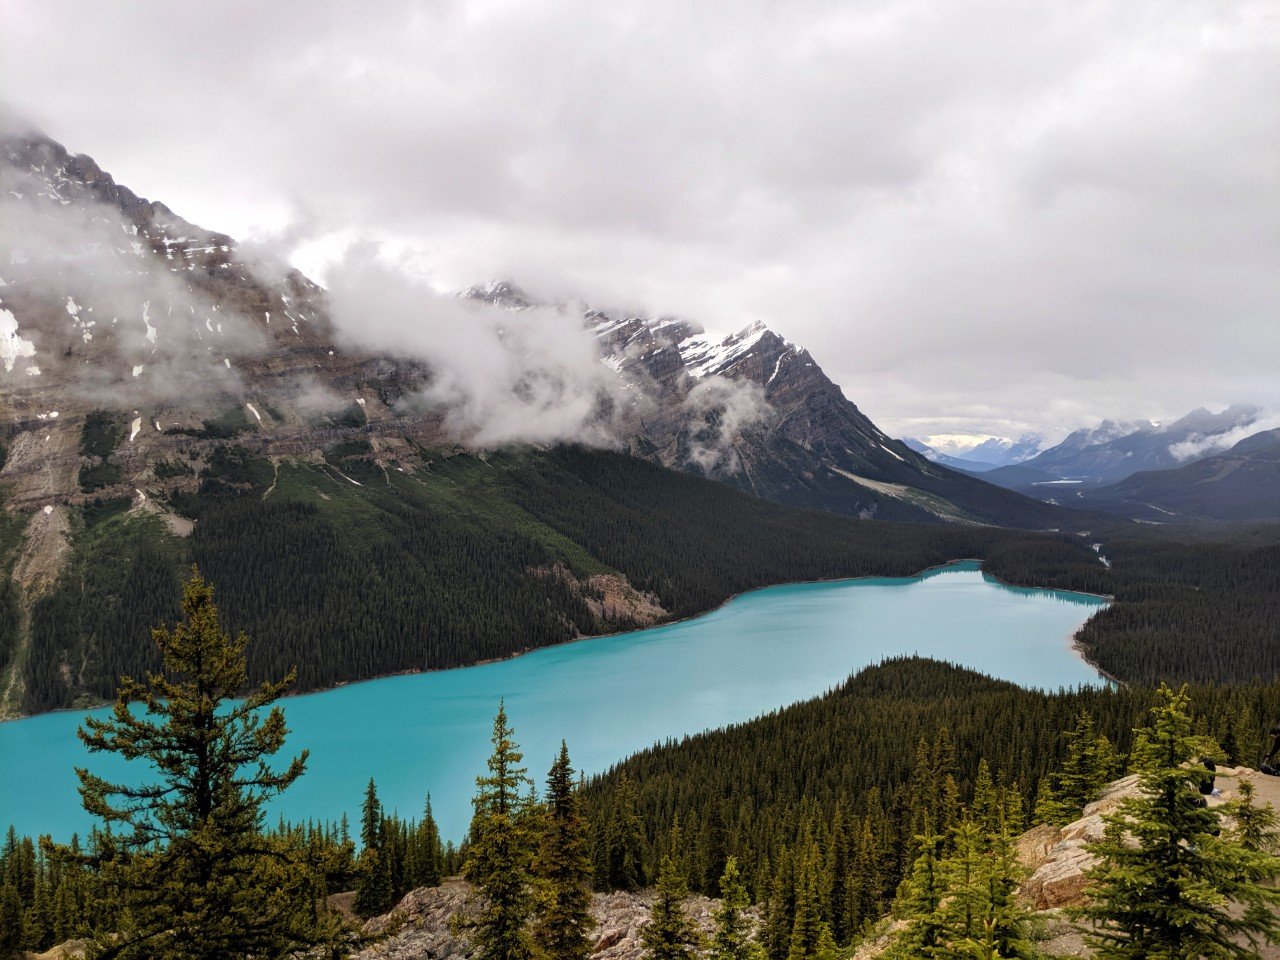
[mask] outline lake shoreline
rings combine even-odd
[[[943,571],[958,564],[977,563],[981,574],[1004,586],[1021,589],[1044,590],[1090,597],[1113,603],[1114,596],[1083,591],[1028,585],[1008,581],[982,569],[982,558],[968,557],[954,559],[930,565],[910,574],[896,576],[877,574],[784,582],[764,585],[733,593],[715,606],[688,616],[614,632],[573,637],[554,643],[514,651],[506,656],[489,658],[458,666],[400,670],[336,683],[303,691],[285,693],[281,701],[332,691],[392,678],[466,670],[507,662],[534,653],[582,642],[621,637],[637,632],[688,623],[711,615],[721,610],[735,600],[753,593],[784,587],[861,582],[880,579],[891,580],[919,580],[934,571]],[[36,713],[24,713],[0,717],[0,724],[60,713],[84,713],[110,706],[115,700],[104,700],[87,705],[58,708]],[[1078,642],[1078,631],[1071,639],[1070,647],[1080,659],[1109,681],[1122,685],[1123,681],[1112,676],[1096,664]]]

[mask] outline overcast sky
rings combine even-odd
[[[544,293],[695,317],[719,332],[759,319],[808,348],[845,392],[888,431],[901,434],[1058,432],[1105,417],[1173,417],[1196,405],[1244,401],[1280,408],[1280,4],[1265,2],[950,0],[863,2],[555,2],[379,3],[6,0],[0,16],[0,97],[73,150],[90,154],[120,181],[208,228],[279,243],[314,273],[346,240],[389,240],[442,287],[506,276]]]

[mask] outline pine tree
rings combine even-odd
[[[488,774],[477,777],[477,787],[464,875],[475,887],[478,895],[473,916],[463,919],[459,925],[470,931],[478,960],[529,960],[535,953],[527,924],[535,906],[530,868],[534,850],[534,837],[525,789],[533,785],[521,763],[523,757],[508,726],[505,706],[501,704],[492,729],[493,752],[487,763]]]
[[[842,945],[848,943],[853,931],[850,916],[852,898],[850,894],[850,881],[853,868],[851,861],[851,841],[842,803],[838,802],[832,818],[831,835],[827,867],[826,912],[834,941]]]
[[[688,893],[683,871],[667,857],[661,863],[654,902],[649,921],[641,930],[640,936],[645,949],[645,956],[651,960],[694,960],[702,943],[702,937],[684,911],[683,902]]]
[[[939,944],[941,929],[937,912],[945,893],[944,870],[941,856],[942,838],[933,832],[926,820],[924,832],[917,838],[920,853],[907,878],[903,881],[894,905],[895,914],[906,921],[906,926],[894,940],[885,955],[892,960],[914,960],[928,955]]]
[[[364,848],[381,849],[383,842],[383,808],[378,798],[375,780],[371,778],[368,783],[362,807],[361,830],[361,843]]]
[[[750,925],[745,912],[750,903],[749,895],[740,874],[735,857],[729,857],[719,884],[721,901],[714,914],[715,926],[710,945],[709,960],[745,960],[752,957],[758,959],[764,953],[759,944],[752,939]]]
[[[356,896],[353,908],[360,917],[370,917],[384,913],[392,907],[395,893],[391,867],[385,846],[386,837],[383,808],[378,798],[375,781],[371,777],[366,788],[361,817],[361,838],[362,848],[356,862]]]
[[[1154,957],[1197,957],[1248,958],[1256,956],[1259,942],[1280,943],[1280,922],[1273,909],[1280,901],[1280,892],[1268,885],[1280,870],[1280,859],[1263,849],[1253,849],[1230,831],[1224,831],[1220,811],[1206,806],[1197,788],[1207,771],[1198,758],[1216,756],[1216,745],[1193,733],[1185,687],[1177,692],[1162,684],[1157,706],[1151,709],[1151,725],[1137,731],[1133,760],[1139,778],[1140,794],[1127,800],[1105,820],[1105,838],[1089,847],[1100,862],[1088,872],[1090,900],[1075,913],[1093,925],[1087,934],[1099,957],[1120,960]]]
[[[585,960],[590,954],[588,935],[595,925],[589,911],[592,868],[587,848],[586,826],[578,811],[578,798],[574,785],[573,774],[566,743],[562,741],[560,752],[548,775],[546,807],[538,856],[534,864],[534,873],[540,879],[543,894],[541,906],[532,934],[541,960]]]
[[[12,883],[6,881],[0,887],[0,958],[14,957],[25,944],[24,910],[21,898],[17,889]]]
[[[638,889],[644,885],[645,875],[642,863],[643,835],[641,822],[636,810],[634,787],[624,773],[619,782],[614,804],[609,821],[606,825],[606,845],[607,885],[609,889],[629,891]]]
[[[1255,804],[1255,791],[1252,782],[1241,778],[1238,796],[1226,809],[1232,821],[1232,836],[1247,850],[1260,852],[1275,853],[1277,846],[1276,828],[1280,818],[1269,804],[1263,808]]]
[[[263,834],[263,804],[295,782],[305,769],[306,751],[277,772],[268,762],[283,746],[287,733],[283,711],[271,705],[288,689],[293,677],[260,686],[236,702],[246,683],[245,634],[233,639],[220,628],[212,587],[195,571],[183,590],[183,620],[173,628],[152,631],[164,665],[160,674],[148,674],[146,684],[122,677],[113,713],[109,719],[88,718],[79,734],[91,752],[115,752],[127,760],[147,760],[162,773],[161,783],[116,785],[78,768],[84,809],[109,824],[121,824],[129,832],[119,838],[119,856],[102,864],[101,879],[120,901],[122,924],[99,944],[99,956],[156,960],[211,960],[233,956],[274,956],[321,942],[333,919],[316,906],[313,879],[296,850]],[[139,700],[147,712],[135,716],[129,706]]]
[[[796,904],[787,960],[815,960],[825,932],[827,937],[831,935],[822,915],[820,880],[816,845],[806,854],[801,873],[796,882]]]
[[[422,870],[419,880],[420,886],[438,886],[443,878],[444,869],[443,856],[444,852],[438,825],[434,817],[429,793],[425,802],[423,821],[421,826]]]
[[[366,847],[361,850],[356,862],[356,896],[353,906],[354,911],[361,917],[370,917],[387,912],[393,904],[395,894],[391,876],[390,866],[383,854],[377,847]]]
[[[1062,825],[1079,818],[1085,805],[1094,800],[1102,787],[1111,780],[1118,764],[1114,749],[1107,738],[1097,734],[1092,715],[1086,710],[1078,715],[1074,729],[1066,733],[1067,752],[1061,769],[1049,777],[1049,789],[1043,790],[1037,808],[1037,817],[1047,824]]]

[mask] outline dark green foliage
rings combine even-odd
[[[36,600],[30,616],[30,652],[25,667],[27,705],[34,710],[71,706],[82,692],[102,701],[114,695],[117,677],[142,674],[159,666],[159,654],[150,638],[150,629],[175,615],[182,558],[179,546],[165,536],[161,522],[155,517],[131,515],[105,510],[86,512],[84,525],[76,531],[77,548],[60,577],[59,588]]]
[[[606,802],[601,805],[593,822],[596,854],[593,858],[596,889],[629,891],[645,886],[645,873],[643,864],[644,838],[643,827],[636,810],[635,788],[624,772],[617,782],[616,789]]]
[[[719,882],[720,903],[714,913],[715,925],[708,951],[709,960],[744,960],[753,955],[759,956],[763,952],[761,947],[751,936],[750,922],[745,913],[751,900],[738,868],[736,858],[730,857],[726,862],[724,872]]]
[[[162,480],[194,475],[195,471],[190,464],[180,458],[157,460],[152,466],[152,470],[155,477]]]
[[[478,777],[464,876],[475,886],[477,894],[471,915],[461,920],[459,926],[468,930],[479,960],[532,960],[535,948],[527,925],[535,907],[531,866],[536,842],[535,812],[527,790],[532,785],[521,762],[523,757],[508,726],[504,707],[500,707],[495,720],[492,741],[494,749],[488,763],[488,773]]]
[[[1162,685],[1149,725],[1138,731],[1132,761],[1140,777],[1140,794],[1126,799],[1115,813],[1105,818],[1105,838],[1089,847],[1100,862],[1087,872],[1089,901],[1075,914],[1093,925],[1089,935],[1098,957],[1125,960],[1153,957],[1256,957],[1259,945],[1280,943],[1280,891],[1271,884],[1280,868],[1280,859],[1268,851],[1266,830],[1245,829],[1244,836],[1227,827],[1220,810],[1206,806],[1198,788],[1205,771],[1201,761],[1218,755],[1217,744],[1195,733],[1185,686],[1180,692]]]
[[[1106,736],[1123,756],[1132,745],[1132,731],[1155,700],[1153,690],[1141,688],[1088,689],[1051,693],[1028,690],[935,661],[907,658],[864,670],[827,695],[743,724],[644,750],[588,784],[584,796],[588,816],[599,834],[619,796],[633,792],[642,832],[642,863],[657,864],[670,826],[678,820],[691,848],[709,831],[707,810],[722,809],[729,854],[736,856],[750,888],[756,891],[786,875],[788,859],[808,830],[826,845],[838,806],[859,839],[848,878],[851,930],[879,916],[920,849],[919,833],[941,834],[976,793],[980,760],[987,759],[996,786],[1017,783],[1029,792],[1022,802],[1026,810],[1036,803],[1035,785],[1065,762],[1068,743],[1062,732],[1073,729],[1082,710],[1090,711],[1098,736]],[[1193,689],[1198,717],[1209,730],[1219,729],[1231,716],[1280,717],[1280,683],[1230,687],[1206,686]],[[760,877],[766,863],[773,879]]]
[[[253,627],[257,641],[249,653],[249,677],[255,681],[297,668],[299,690],[401,671],[459,666],[635,624],[591,611],[593,574],[612,574],[654,594],[671,617],[704,611],[738,592],[772,583],[866,575],[904,575],[957,557],[982,557],[984,569],[1010,582],[1117,594],[1118,601],[1088,623],[1081,637],[1103,667],[1125,678],[1151,679],[1167,663],[1169,675],[1230,680],[1280,673],[1280,652],[1270,640],[1280,628],[1280,588],[1275,535],[1260,533],[1227,543],[1184,540],[1120,528],[1104,547],[1116,566],[1108,571],[1080,538],[964,526],[887,524],[783,507],[702,479],[615,454],[578,448],[454,457],[424,453],[404,470],[378,462],[367,441],[335,445],[322,464],[273,463],[247,447],[222,443],[206,453],[198,492],[172,493],[171,505],[198,522],[191,538],[147,537],[160,561],[197,562],[217,581],[227,623]],[[139,627],[156,623],[165,591],[137,589],[119,566],[97,573],[91,567],[139,561],[140,540],[122,528],[122,544],[76,536],[73,558],[55,590],[32,610],[33,658],[25,707],[37,711],[110,695],[117,674],[151,667]],[[725,855],[700,831],[698,887],[712,884]],[[104,603],[86,602],[84,587],[89,580]]]
[[[590,913],[592,867],[588,852],[587,825],[578,812],[578,799],[566,744],[562,741],[561,751],[548,774],[539,850],[533,865],[533,872],[540,885],[540,900],[537,918],[532,928],[532,937],[539,957],[545,960],[585,960],[590,954],[589,934],[595,925]]]
[[[1280,645],[1274,641],[1280,633],[1280,525],[1222,540],[1179,539],[1165,532],[1109,540],[1104,548],[1112,562],[1114,605],[1086,624],[1078,639],[1099,667],[1128,681],[1154,685],[1160,682],[1241,682],[1280,675]]]
[[[164,433],[190,436],[194,438],[212,440],[231,439],[242,433],[255,432],[259,429],[258,423],[251,419],[246,409],[237,404],[215,418],[203,420],[201,428],[175,427],[166,429]]]
[[[81,456],[104,459],[110,456],[119,445],[125,435],[126,430],[123,418],[118,414],[103,410],[96,410],[87,414],[81,429],[79,452]]]
[[[20,642],[23,616],[23,604],[20,590],[12,575],[13,565],[16,560],[28,518],[23,514],[0,510],[0,671],[5,670]]]
[[[683,871],[668,857],[663,859],[659,869],[655,898],[651,911],[649,923],[642,928],[640,935],[648,960],[694,960],[702,943],[702,939],[697,929],[685,913],[682,903],[687,894]]]
[[[1086,804],[1096,799],[1099,790],[1114,778],[1118,770],[1119,762],[1107,737],[1097,735],[1092,718],[1087,711],[1082,711],[1073,729],[1066,733],[1067,749],[1061,768],[1053,772],[1041,786],[1036,807],[1036,817],[1041,822],[1057,825],[1065,825],[1080,817]]]
[[[122,475],[121,468],[115,463],[100,463],[82,466],[79,472],[79,484],[82,492],[89,493],[119,483]]]
[[[383,809],[377,796],[375,781],[371,778],[366,789],[365,799],[362,806],[361,835],[362,848],[356,864],[356,895],[353,908],[361,917],[369,917],[386,912],[393,904],[395,893],[392,876],[391,854],[394,845],[387,843],[388,833],[385,826]]]
[[[269,764],[287,737],[283,711],[270,705],[282,695],[291,680],[261,686],[240,702],[229,700],[245,686],[244,634],[234,639],[222,631],[210,588],[196,573],[184,588],[183,619],[172,630],[156,629],[152,636],[163,657],[162,672],[150,674],[145,684],[123,677],[112,716],[104,720],[87,718],[80,734],[90,752],[104,751],[152,764],[163,776],[158,784],[115,784],[78,768],[83,804],[89,813],[121,829],[118,855],[102,866],[99,881],[121,904],[115,929],[97,939],[97,956],[165,960],[198,960],[253,955],[278,956],[323,942],[331,926],[315,907],[325,890],[293,847],[262,832],[262,804],[291,785],[305,770],[305,751],[277,772]],[[147,712],[135,715],[132,702],[139,702]]]
[[[16,956],[19,950],[26,945],[23,902],[17,889],[7,881],[0,885],[0,957],[8,958]]]
[[[1076,637],[1094,663],[1114,677],[1155,686],[1160,682],[1244,682],[1280,675],[1280,646],[1273,641],[1280,632],[1280,524],[1200,529],[1185,527],[1156,528],[1127,525],[1092,535],[1112,564],[1109,572],[1096,565],[1090,573],[1054,553],[1059,549],[1052,540],[1014,540],[1001,544],[984,555],[984,570],[1013,582],[1031,585],[1057,585],[1113,595],[1116,602],[1090,620]]]

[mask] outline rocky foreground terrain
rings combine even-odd
[[[1050,956],[1083,957],[1091,956],[1080,935],[1064,917],[1064,908],[1081,903],[1085,882],[1084,873],[1093,862],[1085,846],[1102,838],[1103,819],[1136,791],[1137,777],[1130,776],[1110,784],[1099,799],[1086,808],[1082,818],[1064,827],[1039,826],[1024,834],[1019,843],[1019,856],[1029,874],[1021,889],[1025,900],[1037,910],[1036,923],[1041,949]],[[385,941],[360,953],[361,960],[457,960],[470,956],[469,946],[450,931],[449,918],[464,905],[469,887],[456,878],[438,888],[417,890],[407,895],[392,915],[370,921],[367,931],[375,934],[388,929],[393,917],[405,924]],[[638,960],[643,952],[638,933],[647,921],[653,892],[597,894],[591,909],[598,923],[592,955],[600,960]],[[1221,794],[1210,799],[1211,805],[1219,805],[1237,796],[1241,780],[1252,781],[1257,802],[1280,809],[1280,780],[1247,768],[1222,769],[1217,782]],[[692,896],[685,905],[689,914],[705,932],[711,929],[716,900]],[[853,954],[857,960],[873,960],[885,946],[882,938],[865,945]],[[1280,949],[1262,952],[1262,960],[1280,959]]]
[[[1023,897],[1036,911],[1034,921],[1039,949],[1053,957],[1091,957],[1077,929],[1065,918],[1064,909],[1080,903],[1085,886],[1084,873],[1093,861],[1085,847],[1102,837],[1103,819],[1136,791],[1136,777],[1130,776],[1111,783],[1098,800],[1088,806],[1080,819],[1064,827],[1039,826],[1025,833],[1018,843],[1020,859],[1029,872],[1022,888]],[[453,877],[438,887],[415,890],[406,895],[392,913],[366,922],[365,933],[386,938],[356,955],[358,960],[464,960],[472,955],[471,946],[451,929],[451,918],[464,908],[471,889],[464,881]],[[650,890],[629,893],[596,894],[591,911],[598,924],[593,935],[594,960],[638,960],[644,954],[639,933],[648,920],[654,892]],[[1280,809],[1280,778],[1265,776],[1250,768],[1222,768],[1216,781],[1221,794],[1210,798],[1210,805],[1219,805],[1238,796],[1239,784],[1246,779],[1254,784],[1256,802]],[[698,896],[686,900],[686,912],[705,933],[712,929],[716,900]],[[36,956],[36,960],[76,960],[84,955],[84,944],[75,941]],[[883,935],[855,949],[851,960],[873,960],[881,955],[887,941]],[[1280,960],[1280,948],[1263,949],[1258,960]]]

